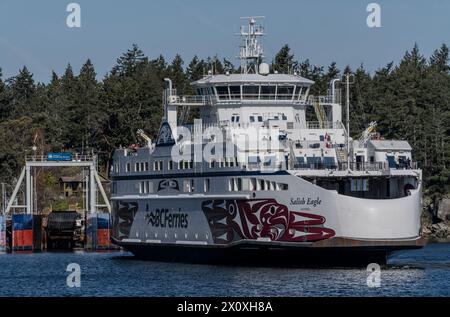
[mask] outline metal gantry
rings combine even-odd
[[[33,168],[69,167],[89,168],[89,176],[86,182],[87,188],[86,211],[93,212],[97,212],[99,207],[102,208],[107,208],[108,212],[111,212],[111,205],[104,189],[97,171],[95,157],[88,157],[84,156],[68,161],[49,161],[46,157],[32,158],[27,158],[16,185],[5,210],[5,215],[10,215],[13,209],[24,209],[27,214],[33,214],[33,209],[34,199],[33,195],[34,191],[34,183],[32,171]],[[25,183],[25,200],[23,205],[18,204],[18,194],[23,183]],[[100,205],[97,201],[97,190],[99,190],[105,203]]]

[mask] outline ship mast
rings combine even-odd
[[[263,19],[263,16],[256,17],[241,17],[241,19],[248,19],[249,22],[247,26],[241,26],[239,34],[243,43],[241,44],[240,49],[240,54],[239,56],[241,64],[241,73],[244,74],[253,73],[258,74],[258,66],[264,56],[263,55],[263,50],[261,46],[258,41],[258,38],[264,35],[264,29],[261,24],[257,24],[257,19]]]

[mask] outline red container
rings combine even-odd
[[[110,229],[97,229],[97,247],[100,248],[109,248],[111,245],[110,239],[111,231]]]
[[[13,250],[18,250],[16,251],[23,250],[32,250],[33,246],[33,230],[16,230],[14,231],[13,232]]]

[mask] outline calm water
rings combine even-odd
[[[450,243],[429,245],[424,249],[399,253],[391,258],[389,268],[381,269],[381,286],[377,288],[369,288],[366,281],[369,273],[364,269],[308,269],[231,267],[148,262],[137,260],[131,254],[124,252],[98,253],[46,253],[24,254],[0,254],[0,296],[393,296],[450,296]],[[78,263],[81,268],[81,288],[68,288],[65,280],[69,274],[66,270],[68,263]]]

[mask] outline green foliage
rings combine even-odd
[[[55,202],[52,209],[56,211],[68,211],[69,209],[69,204],[67,200],[68,199],[63,199]]]
[[[47,173],[44,177],[44,183],[46,186],[47,187],[53,187],[57,185],[58,183],[58,178],[53,175],[53,173],[49,172],[51,173]]]
[[[285,44],[281,49],[276,55],[272,63],[272,70],[273,72],[284,73],[292,73],[298,66],[298,62],[294,60],[294,56],[295,55],[291,54],[290,48],[288,44]]]

